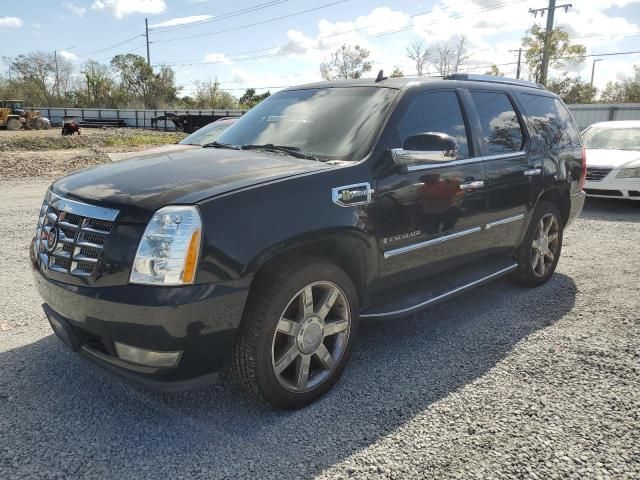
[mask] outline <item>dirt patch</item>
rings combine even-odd
[[[110,161],[106,153],[97,149],[75,149],[73,150],[61,150],[21,152],[0,152],[0,170],[3,179],[12,179],[33,177],[54,178],[62,176],[73,171],[105,163]]]
[[[0,178],[11,179],[32,177],[53,178],[67,174],[73,171],[109,162],[108,153],[140,151],[162,145],[177,143],[186,135],[182,133],[127,129],[114,129],[100,130],[84,129],[82,135],[67,136],[63,137],[58,129],[44,131],[20,131],[10,132],[0,130]]]
[[[96,148],[104,148],[110,151],[128,151],[153,147],[178,142],[186,136],[182,133],[131,129],[114,129],[98,130],[86,129],[82,130],[82,135],[62,136],[59,129],[44,131],[20,131],[12,132],[2,131],[0,138],[0,151],[29,151],[62,150]]]

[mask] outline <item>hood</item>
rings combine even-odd
[[[237,189],[307,172],[332,168],[328,165],[312,160],[298,159],[276,153],[208,148],[198,148],[160,155],[140,157],[107,164],[73,173],[56,181],[52,187],[54,192],[65,197],[120,210],[119,221],[146,222],[154,211],[168,204],[190,204]]]
[[[152,156],[156,156],[160,154],[165,154],[177,152],[179,151],[197,148],[201,148],[201,145],[177,144],[169,144],[140,151],[121,153],[109,153],[108,156],[112,161],[118,161],[133,158]]]
[[[627,164],[640,159],[640,151],[634,150],[597,149],[586,149],[586,161],[588,167],[598,167],[619,168],[623,167]]]

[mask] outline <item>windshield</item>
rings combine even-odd
[[[213,122],[199,129],[195,132],[186,137],[182,141],[178,142],[182,145],[199,145],[201,146],[214,141],[218,138],[219,135],[232,125],[235,122],[231,120],[225,120],[221,121]]]
[[[397,92],[393,89],[372,87],[342,87],[287,91],[273,95],[259,104],[242,117],[233,127],[223,133],[217,140],[221,143],[239,146],[268,144],[291,147],[306,155],[317,157],[321,160],[361,160],[368,152],[375,135]]]
[[[583,138],[585,148],[592,149],[609,149],[632,150],[640,150],[640,128],[594,128],[587,129],[584,133]]]

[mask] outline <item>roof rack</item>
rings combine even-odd
[[[540,84],[524,80],[510,78],[498,76],[474,74],[464,74],[454,73],[456,74],[451,74],[444,77],[445,80],[454,80],[475,81],[497,83],[515,85],[534,88],[543,89],[545,87]]]

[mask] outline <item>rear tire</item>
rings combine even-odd
[[[252,397],[281,409],[297,409],[312,403],[329,390],[339,379],[349,358],[357,334],[359,305],[356,290],[349,276],[336,265],[322,260],[308,258],[284,263],[256,282],[252,289],[234,351],[231,368],[233,379]]]
[[[18,130],[21,128],[21,123],[18,119],[14,118],[10,118],[9,120],[8,118],[6,125],[6,129],[9,130],[13,131]]]
[[[559,208],[553,203],[546,201],[540,201],[536,207],[532,216],[526,235],[516,253],[516,259],[518,263],[518,268],[509,275],[510,280],[519,285],[530,287],[540,286],[548,281],[555,271],[561,252],[564,226]]]

